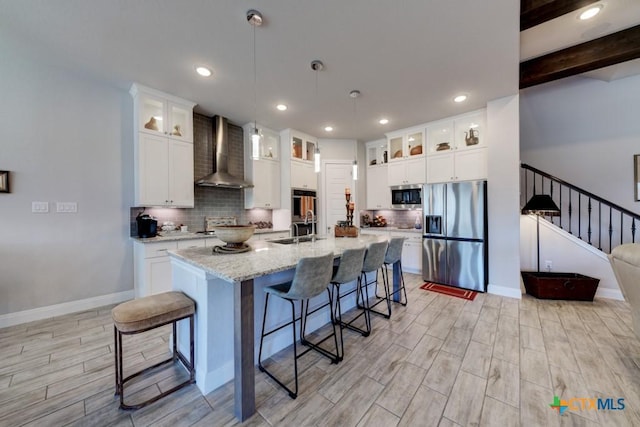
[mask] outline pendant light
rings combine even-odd
[[[353,99],[354,105],[354,133],[357,128],[357,99],[361,94],[359,90],[352,90],[348,95]],[[353,180],[358,180],[358,166],[357,159],[354,159],[352,166],[352,172]],[[356,147],[357,145],[357,135],[356,137]]]
[[[316,111],[318,103],[317,101],[318,95],[318,72],[324,70],[324,64],[319,60],[315,60],[311,62],[311,67],[315,72],[315,89]],[[321,169],[321,161],[320,163],[321,158],[318,144],[317,142],[314,151],[314,172],[319,173]]]
[[[261,26],[263,22],[263,18],[260,12],[252,9],[247,12],[247,20],[253,28],[253,54],[254,88],[254,125],[253,132],[251,137],[252,141],[252,150],[251,159],[258,160],[260,156],[260,134],[257,125],[257,77],[256,54],[256,27]]]

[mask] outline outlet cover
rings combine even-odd
[[[56,205],[56,212],[59,213],[77,213],[77,203],[75,202],[57,202]]]
[[[49,211],[49,206],[48,202],[41,202],[36,201],[32,202],[32,213],[48,213]]]
[[[550,260],[546,260],[545,263],[545,269],[549,271],[552,269],[552,261]]]

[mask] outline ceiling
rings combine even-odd
[[[520,56],[521,62],[527,60],[602,37],[640,24],[640,0],[596,0],[591,4],[520,32]],[[609,81],[640,73],[640,60],[633,60],[581,74],[585,77],[589,77]],[[585,10],[596,5],[602,5],[603,7],[600,13],[592,19],[584,21],[578,19],[579,14]]]
[[[263,126],[278,130],[290,127],[321,138],[372,140],[384,137],[383,133],[484,107],[489,100],[518,93],[519,33],[519,3],[512,0],[491,0],[491,8],[483,2],[463,0],[436,1],[414,0],[393,1],[343,0],[272,0],[268,2],[207,0],[160,1],[156,0],[0,0],[0,36],[4,42],[51,62],[127,90],[134,81],[197,102],[196,111],[209,115],[220,114],[240,125],[257,119]],[[246,12],[254,7],[262,13],[266,23],[256,29],[257,102],[254,106],[253,29],[246,21]],[[194,66],[201,64],[212,67],[214,75],[206,79],[195,75]],[[316,59],[323,61],[326,69],[318,72],[312,70],[309,63]],[[469,100],[459,105],[451,101],[458,93],[466,93]],[[274,106],[281,101],[290,107],[286,112],[278,112]],[[348,94],[354,88],[363,94],[355,102]],[[332,134],[322,130],[327,124],[334,127]],[[390,122],[383,126],[377,120],[387,117]]]
[[[509,0],[492,0],[488,8],[485,2],[462,0],[437,1],[415,0],[391,1],[349,0],[272,0],[268,2],[208,0],[55,0],[0,0],[0,38],[4,44],[127,91],[133,81],[197,102],[196,111],[208,115],[222,114],[238,125],[253,121],[275,130],[293,128],[321,138],[372,140],[384,137],[384,133],[484,107],[489,100],[518,93],[519,62],[627,28],[640,22],[640,0],[603,0],[604,11],[592,21],[580,22],[572,12],[519,33],[520,2]],[[588,76],[609,80],[640,72],[640,61],[632,61],[592,72]],[[256,29],[256,88],[254,104],[253,27],[247,23],[246,12],[255,8],[261,12],[266,23]],[[201,78],[193,72],[196,65],[206,65],[213,70],[213,77]],[[326,69],[316,72],[311,69],[311,60],[322,60]],[[459,93],[468,94],[468,100],[458,105],[451,100]],[[286,112],[276,111],[275,104],[282,102],[290,107]],[[362,94],[355,102],[348,93],[356,88]],[[388,125],[379,125],[379,118],[389,118]],[[329,124],[335,129],[329,134],[322,129]]]

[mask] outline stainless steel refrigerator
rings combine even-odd
[[[423,242],[423,277],[425,281],[444,284],[477,291],[486,292],[488,280],[487,213],[487,181],[471,181],[467,182],[425,185],[423,193],[423,212],[425,216]]]

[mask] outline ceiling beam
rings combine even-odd
[[[521,0],[520,31],[522,31],[563,15],[594,3],[598,0]]]
[[[640,25],[593,40],[520,63],[520,90],[525,88],[620,63],[635,59],[640,58]]]

